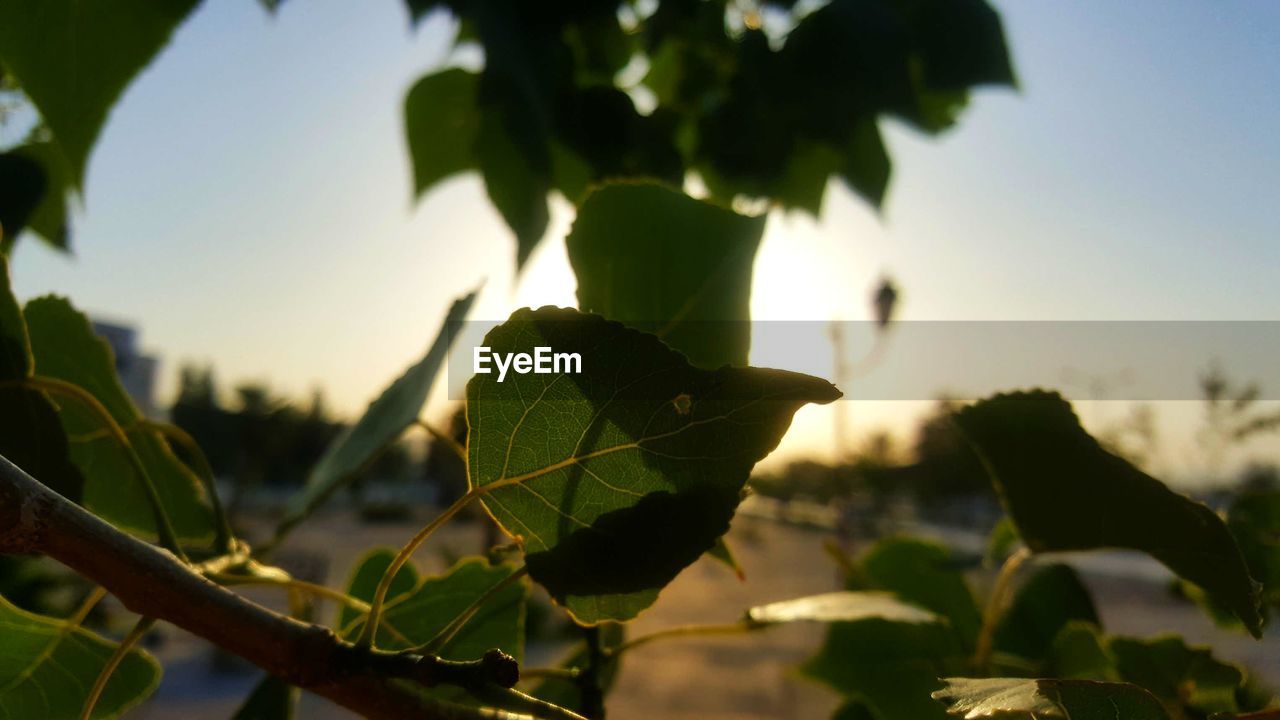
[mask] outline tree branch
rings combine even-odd
[[[451,663],[431,657],[371,651],[343,641],[327,628],[303,623],[266,609],[200,576],[167,552],[124,533],[47,488],[0,455],[0,554],[45,554],[104,587],[134,613],[164,620],[187,630],[289,682],[327,698],[369,718],[390,720],[411,717],[432,720],[518,719],[526,716],[456,705],[427,697],[406,680],[428,685],[444,682],[465,685],[486,680],[510,687],[519,675],[513,661],[489,655],[472,663]]]

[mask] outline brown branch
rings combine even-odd
[[[427,698],[408,681],[429,685],[442,682],[465,685],[492,681],[510,688],[519,676],[513,661],[492,654],[471,663],[452,663],[428,656],[372,651],[342,641],[328,628],[306,624],[266,609],[202,577],[166,551],[129,536],[47,488],[0,455],[0,554],[45,554],[104,587],[134,613],[167,621],[187,630],[289,682],[320,695],[369,718],[440,720],[491,718],[510,720],[529,717],[497,711],[477,709]]]

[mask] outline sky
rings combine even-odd
[[[401,1],[289,0],[273,18],[252,0],[204,3],[115,107],[91,158],[71,257],[24,240],[13,256],[14,285],[21,298],[60,292],[98,317],[137,325],[145,348],[162,358],[161,395],[172,396],[182,362],[211,363],[224,390],[246,381],[266,382],[280,394],[300,399],[322,387],[333,410],[351,418],[428,346],[451,299],[484,282],[474,318],[501,319],[517,306],[574,305],[574,284],[562,243],[573,213],[557,202],[548,235],[521,279],[513,274],[514,242],[473,175],[454,178],[415,202],[402,125],[402,96],[415,79],[446,62],[453,21],[437,15],[414,31]],[[880,276],[891,275],[904,293],[899,318],[913,320],[1280,320],[1280,132],[1280,3],[1079,0],[999,2],[1021,88],[977,91],[956,130],[931,139],[888,119],[882,123],[895,168],[884,210],[879,214],[834,182],[820,220],[775,211],[757,261],[752,306],[756,320],[867,319],[869,296]],[[804,410],[782,452],[830,451],[831,410]],[[844,409],[860,431],[922,408],[872,403]],[[437,391],[432,412],[445,411]]]

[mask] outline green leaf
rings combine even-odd
[[[818,653],[800,668],[806,676],[825,683],[851,700],[866,706],[878,720],[942,720],[947,718],[943,708],[931,699],[930,694],[941,686],[937,678],[963,671],[967,661],[967,652],[959,645],[955,633],[942,623],[926,624],[897,622],[881,619],[870,619],[857,622],[832,624],[828,629],[825,641]]]
[[[981,456],[1026,546],[1035,552],[1125,548],[1147,552],[1182,577],[1197,584],[1230,607],[1256,637],[1261,631],[1258,590],[1227,527],[1212,510],[1168,489],[1165,485],[1105,449],[1082,428],[1070,405],[1055,393],[1035,391],[996,396],[961,410],[955,417],[960,428]]]
[[[1062,628],[1054,639],[1049,649],[1044,674],[1057,678],[1107,681],[1121,680],[1114,659],[1107,650],[1099,628],[1090,622],[1070,621]]]
[[[300,690],[281,679],[269,674],[264,676],[254,688],[244,703],[233,716],[233,720],[293,720]]]
[[[747,611],[745,618],[748,625],[758,627],[802,621],[817,622],[850,622],[874,618],[903,623],[938,623],[942,619],[933,613],[902,601],[889,593],[879,592],[840,591],[792,599],[754,607]]]
[[[154,433],[143,430],[137,425],[142,418],[119,381],[110,347],[94,333],[89,321],[64,298],[49,296],[31,300],[26,306],[25,313],[37,374],[69,382],[95,396],[128,435],[155,488],[179,539],[191,542],[206,542],[213,536],[213,517],[199,478],[176,457],[165,441]],[[102,435],[103,421],[75,400],[59,397],[56,402],[62,426],[68,437],[89,436],[71,444],[71,458],[85,477],[83,505],[111,523],[139,534],[155,536],[154,515],[143,485],[123,450],[110,435]]]
[[[298,523],[329,498],[339,488],[355,479],[378,455],[383,448],[394,441],[416,421],[453,341],[453,326],[465,319],[476,297],[474,291],[453,303],[436,338],[423,358],[408,369],[373,401],[360,419],[334,440],[311,471],[305,487],[291,500],[287,517],[281,527],[281,534]]]
[[[578,280],[579,308],[645,331],[654,332],[668,345],[684,354],[694,366],[711,369],[726,365],[746,366],[750,344],[750,297],[753,264],[765,224],[765,217],[747,217],[655,184],[614,184],[598,189],[583,202],[566,242],[570,261]]]
[[[410,90],[405,101],[406,134],[414,173],[415,193],[420,195],[448,176],[474,168],[477,164],[475,144],[481,117],[476,106],[478,76],[460,68],[452,68],[420,78]]]
[[[1063,628],[1072,621],[1082,621],[1096,624],[1100,623],[1091,595],[1075,571],[1069,566],[1062,564],[1051,564],[1037,569],[1019,588],[1010,606],[1004,611],[996,630],[993,647],[998,651],[1037,661],[1045,659],[1055,639]]]
[[[1022,541],[1018,535],[1016,527],[1008,516],[1004,515],[992,529],[987,539],[983,563],[991,567],[999,567],[1014,552],[1016,547]]]
[[[1264,602],[1280,606],[1280,492],[1243,493],[1235,499],[1228,510],[1227,524],[1238,544],[1253,577],[1262,583]]]
[[[69,500],[80,502],[83,494],[84,478],[71,460],[68,442],[54,406],[41,391],[6,385],[23,381],[33,372],[34,364],[26,325],[16,299],[11,290],[7,259],[0,254],[0,385],[0,454]]]
[[[1188,646],[1180,637],[1170,635],[1147,640],[1119,637],[1109,639],[1108,649],[1115,658],[1121,678],[1144,688],[1172,707],[1179,708],[1186,706],[1204,713],[1237,711],[1236,692],[1244,683],[1244,675],[1238,667],[1215,659],[1208,648]]]
[[[492,565],[482,557],[463,558],[444,574],[423,579],[407,564],[397,575],[391,589],[376,644],[381,649],[400,650],[428,643],[489,590],[505,580],[518,569],[512,564]],[[476,660],[491,648],[499,648],[519,660],[523,655],[524,621],[528,582],[521,580],[512,583],[486,602],[452,639],[436,651],[442,657],[454,660]],[[371,602],[378,582],[395,553],[384,549],[368,553],[357,568],[347,594]],[[355,637],[363,625],[362,615],[344,607],[339,620],[339,627],[349,637]]]
[[[491,106],[482,102],[483,108],[475,141],[475,149],[489,198],[517,238],[517,267],[522,268],[544,235],[549,221],[547,195],[551,188],[551,161],[548,141],[525,117],[530,110],[526,107]]]
[[[920,606],[947,618],[965,648],[972,652],[982,621],[978,606],[949,549],[939,543],[906,537],[885,539],[876,544],[861,561],[861,578],[873,587],[892,592],[904,601]]]
[[[752,466],[775,448],[796,410],[807,402],[829,403],[841,394],[824,380],[790,372],[749,368],[697,369],[654,337],[575,310],[546,307],[539,310],[520,309],[486,336],[484,343],[495,354],[532,353],[537,346],[581,357],[581,373],[509,374],[502,383],[495,372],[476,374],[467,385],[469,481],[504,530],[522,542],[531,576],[583,624],[632,618],[654,601],[661,588],[712,546],[727,530]]]
[[[0,250],[5,255],[32,216],[49,190],[48,183],[43,170],[37,162],[14,152],[0,153]]]
[[[876,121],[869,118],[865,118],[854,125],[844,151],[843,163],[839,170],[840,176],[851,189],[866,199],[876,208],[882,208],[891,173],[891,162]]]
[[[28,220],[28,228],[42,238],[51,246],[64,251],[70,248],[70,227],[67,208],[67,196],[72,190],[72,178],[64,161],[51,142],[36,142],[13,149],[12,153],[37,163],[43,172],[46,182],[46,187],[39,203]],[[16,230],[11,237],[6,225],[5,242],[9,247],[16,239]]]
[[[53,134],[56,149],[68,166],[75,185],[82,185],[89,153],[114,103],[137,73],[143,69],[163,47],[178,24],[197,6],[199,0],[118,0],[108,3],[79,0],[8,0],[0,6],[0,60],[41,114],[42,118]]]
[[[0,655],[0,717],[4,720],[78,720],[92,684],[112,655],[117,645],[68,622],[22,611],[0,596],[0,626],[3,630],[3,651]],[[159,681],[161,669],[152,657],[141,650],[131,650],[112,675],[94,709],[92,718],[113,718],[139,703],[153,692]]]
[[[1122,683],[1106,683],[1078,680],[993,678],[987,679],[947,678],[945,688],[934,693],[934,697],[947,705],[950,715],[969,719],[990,718],[1040,720],[1056,719],[1067,720],[1170,720],[1159,702],[1142,688]]]

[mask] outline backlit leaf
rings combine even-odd
[[[902,601],[887,592],[871,592],[841,591],[787,600],[754,607],[747,611],[746,620],[749,625],[762,626],[802,621],[819,622],[849,622],[873,618],[905,623],[940,623],[940,618],[933,613]]]
[[[1107,683],[1079,680],[993,678],[987,679],[947,678],[945,688],[934,693],[934,697],[947,705],[949,715],[973,720],[985,718],[1040,720],[1057,719],[1066,720],[1170,720],[1159,702],[1150,694],[1138,687],[1122,683]]]
[[[113,653],[116,644],[65,621],[24,612],[0,596],[0,626],[3,630],[3,651],[0,655],[0,720],[78,720],[92,684]],[[148,697],[159,682],[161,668],[149,654],[132,649],[112,675],[94,709],[92,718],[113,718]]]
[[[475,145],[480,119],[476,106],[477,76],[460,68],[452,68],[420,78],[410,90],[405,101],[406,134],[414,173],[415,193],[420,195],[446,177],[475,167],[477,163]]]
[[[516,567],[509,564],[492,565],[484,558],[472,557],[460,561],[442,575],[419,578],[408,564],[398,574],[391,589],[377,639],[377,647],[389,650],[405,649],[430,642],[476,600],[516,571]],[[454,660],[476,660],[491,648],[498,648],[518,659],[523,655],[524,620],[528,583],[522,580],[513,582],[488,600],[451,640],[440,648],[437,655]],[[346,594],[370,602],[378,582],[393,556],[390,550],[377,550],[365,555],[355,573]],[[339,617],[339,627],[350,637],[356,637],[363,625],[362,614],[345,607]]]
[[[341,487],[355,479],[386,445],[392,442],[417,420],[437,375],[447,356],[453,337],[451,325],[461,322],[467,315],[477,295],[472,292],[453,303],[436,338],[423,358],[409,368],[373,401],[360,419],[335,439],[311,471],[305,487],[290,503],[288,516],[282,527],[284,531],[303,519]]]
[[[68,381],[95,396],[127,434],[154,486],[179,539],[199,543],[213,537],[212,513],[199,478],[177,458],[163,439],[139,427],[142,416],[120,384],[110,346],[95,334],[87,318],[62,297],[47,296],[27,302],[25,313],[37,374]],[[119,444],[105,430],[99,417],[71,398],[57,397],[56,402],[62,426],[71,439],[71,458],[85,477],[83,505],[117,526],[148,536],[155,534],[154,516],[141,480]]]
[[[961,410],[955,417],[960,428],[981,455],[1026,546],[1035,552],[1125,548],[1147,552],[1182,577],[1198,585],[1230,607],[1255,636],[1261,632],[1258,590],[1226,525],[1212,510],[1173,491],[1123,459],[1106,451],[1082,428],[1070,405],[1055,393],[1036,391],[999,395]]]
[[[530,574],[582,623],[629,619],[654,602],[660,589],[724,535],[752,466],[776,447],[797,409],[808,402],[829,403],[841,395],[827,381],[791,372],[750,368],[697,369],[654,337],[571,309],[518,310],[483,341],[496,354],[533,353],[536,346],[581,356],[581,373],[509,374],[502,383],[495,372],[476,374],[467,385],[469,481],[484,493],[481,501],[508,533],[522,541]]]
[[[683,353],[695,366],[712,369],[728,364],[746,366],[750,344],[750,296],[753,266],[766,218],[744,216],[660,185],[646,184],[615,184],[602,187],[590,195],[582,205],[566,242],[570,260],[577,277],[579,308],[657,335],[669,346]]]
[[[85,0],[8,0],[0,5],[0,61],[30,99],[53,134],[54,144],[69,168],[75,185],[82,185],[89,154],[112,107],[134,76],[144,68],[167,42],[171,33],[196,6],[199,0],[118,0],[108,3]]]

